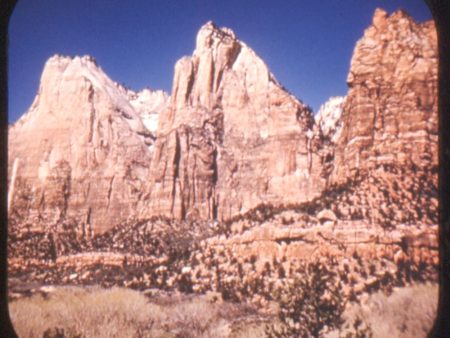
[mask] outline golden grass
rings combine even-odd
[[[73,335],[80,334],[84,337],[138,337],[142,328],[149,328],[153,320],[158,318],[158,308],[147,302],[145,297],[131,290],[115,288],[107,290],[97,289],[84,290],[80,288],[63,288],[57,290],[49,296],[45,297],[38,295],[26,299],[22,299],[12,302],[9,307],[10,315],[17,334],[21,337],[41,337],[47,329],[56,328],[63,328],[65,332]]]
[[[83,337],[88,338],[131,338],[135,337],[174,338],[245,338],[264,337],[264,325],[271,323],[271,318],[258,316],[255,310],[247,306],[223,302],[212,303],[208,297],[198,295],[194,296],[176,295],[150,299],[140,292],[123,288],[102,289],[98,287],[84,288],[61,288],[46,296],[36,295],[11,302],[9,308],[11,317],[16,331],[21,338],[43,337],[45,330],[58,328],[64,330],[65,338]],[[373,337],[408,338],[425,337],[432,326],[436,311],[438,286],[434,284],[424,284],[395,289],[389,297],[381,292],[373,294],[362,304],[352,304],[343,315],[349,324],[358,316],[372,329]],[[339,332],[335,331],[325,336],[329,338],[339,337]]]
[[[98,288],[85,289],[81,288],[60,288],[48,296],[35,295],[29,298],[23,298],[10,303],[9,310],[16,331],[19,336],[24,338],[43,337],[44,332],[50,329],[58,329],[63,330],[66,338],[84,337],[107,338],[160,337],[207,338],[234,337],[232,338],[261,337],[265,323],[258,319],[254,311],[245,306],[226,303],[211,303],[206,297],[200,296],[187,297],[183,296],[166,298],[164,302],[152,301],[139,292],[123,288],[102,289]],[[238,326],[239,318],[254,318],[247,326]]]
[[[357,316],[364,321],[366,326],[370,327],[374,338],[382,337],[397,338],[425,338],[431,329],[436,315],[438,296],[438,284],[426,283],[394,289],[393,293],[388,296],[382,292],[378,292],[369,296],[368,300],[362,304],[353,305],[343,314],[348,323],[353,323]],[[328,338],[335,338],[339,336],[336,331],[326,336]]]

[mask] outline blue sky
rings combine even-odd
[[[136,90],[146,87],[171,91],[174,64],[181,56],[193,54],[197,30],[209,20],[233,30],[239,39],[247,43],[267,64],[278,80],[292,93],[315,110],[331,96],[345,95],[347,91],[346,80],[353,48],[365,29],[370,23],[375,8],[382,7],[390,13],[399,8],[403,8],[419,22],[432,18],[424,0],[277,0],[146,0],[19,0],[11,18],[9,30],[9,119],[12,123],[29,108],[38,89],[40,76],[46,60],[54,54],[71,55],[92,55],[105,72],[114,80]]]

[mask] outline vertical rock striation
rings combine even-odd
[[[15,174],[10,179],[11,216],[25,224],[55,226],[68,217],[75,218],[83,231],[90,228],[96,231],[104,231],[132,214],[148,175],[148,166],[151,161],[151,153],[146,144],[152,142],[151,135],[127,100],[126,90],[109,79],[90,57],[73,58],[54,56],[47,61],[42,76],[39,91],[29,111],[9,129],[9,172]]]
[[[374,15],[372,25],[367,29],[355,48],[347,81],[349,89],[342,116],[344,127],[336,148],[334,170],[331,179],[332,183],[342,183],[352,178],[359,172],[366,172],[385,164],[421,168],[431,168],[437,166],[437,42],[434,24],[430,21],[421,24],[417,23],[407,14],[401,10],[395,12],[390,16],[383,10],[377,9]]]
[[[161,91],[131,91],[110,80],[90,57],[52,57],[45,66],[38,94],[30,110],[9,129],[9,194],[10,216],[22,224],[53,226],[73,217],[85,233],[91,228],[100,233],[136,214],[142,218],[159,215],[180,219],[193,218],[225,220],[265,203],[273,206],[310,201],[335,185],[353,184],[350,208],[336,207],[334,211],[341,218],[369,218],[377,223],[389,218],[401,223],[422,218],[425,223],[433,222],[436,207],[437,125],[437,51],[435,29],[432,22],[418,24],[401,10],[389,16],[383,10],[376,10],[372,23],[356,46],[348,79],[349,90],[346,98],[334,98],[323,107],[314,120],[310,109],[281,86],[258,56],[229,29],[219,28],[210,21],[199,30],[193,55],[181,59],[176,63],[171,97]],[[406,198],[415,202],[405,211],[391,206]],[[378,197],[382,192],[385,199],[381,202]]]
[[[232,31],[226,28],[219,28],[209,21],[197,34],[196,48],[192,56],[180,59],[176,64],[170,106],[160,115],[158,135],[150,177],[150,188],[143,203],[144,207],[143,215],[163,214],[180,218],[197,215],[202,218],[212,218],[225,219],[265,202],[276,204],[308,200],[318,195],[323,188],[324,180],[321,176],[320,159],[317,153],[317,142],[312,131],[314,122],[310,109],[286,91],[276,80],[262,60],[246,45],[237,39]]]

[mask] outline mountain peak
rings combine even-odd
[[[392,13],[391,18],[406,18],[410,20],[414,20],[404,9],[400,8],[398,9]]]
[[[413,17],[410,16],[405,10],[400,8],[395,11],[390,15],[383,9],[377,8],[374,13],[372,21],[372,26],[378,31],[383,30],[387,25],[394,24],[398,24],[402,25],[404,24],[409,25],[410,22],[417,24]]]
[[[342,120],[345,127],[339,140],[340,144],[336,149],[334,176],[342,181],[356,173],[361,174],[362,170],[371,170],[382,164],[399,164],[403,166],[412,163],[419,167],[424,167],[427,160],[433,165],[437,164],[436,150],[428,142],[429,133],[435,133],[437,129],[435,111],[436,107],[435,103],[437,78],[437,40],[433,24],[419,24],[403,10],[399,9],[388,16],[383,10],[376,10],[372,26],[365,30],[364,35],[357,43],[352,58],[350,71],[348,77],[349,90],[342,115]],[[410,154],[405,153],[405,143],[415,151]],[[388,127],[387,121],[392,121]]]
[[[217,29],[218,31],[219,27],[211,20],[207,21],[200,29],[201,30],[205,29],[206,30],[210,30]]]
[[[136,193],[130,190],[124,177],[129,174],[139,183],[145,180],[151,158],[150,146],[153,139],[138,113],[131,104],[125,89],[119,86],[106,75],[91,56],[67,56],[55,55],[46,62],[41,79],[38,93],[29,111],[9,129],[9,148],[15,159],[20,162],[19,175],[26,177],[28,185],[41,192],[30,197],[36,200],[41,198],[46,202],[36,205],[34,211],[48,224],[62,215],[85,220],[97,231],[105,229],[126,210],[131,211],[131,201],[137,199]],[[70,193],[60,193],[67,186]],[[57,185],[52,180],[54,176],[58,177]],[[151,100],[147,99],[144,103],[138,102],[142,106]]]
[[[336,143],[340,136],[343,127],[341,118],[346,98],[345,96],[335,96],[330,98],[323,104],[321,106],[315,117],[315,120],[318,125],[324,136],[329,138],[333,143]]]
[[[198,211],[201,218],[226,218],[254,207],[261,202],[286,202],[286,194],[292,202],[302,201],[316,195],[325,183],[316,164],[320,162],[316,154],[308,156],[303,150],[310,146],[307,131],[312,129],[314,122],[310,109],[286,91],[275,79],[262,59],[228,28],[219,28],[210,20],[198,32],[195,51],[192,56],[180,59],[176,64],[170,105],[160,116],[154,153],[158,155],[152,163],[151,180],[143,209],[141,217],[160,215],[184,219],[189,213]],[[252,182],[255,175],[253,168],[257,168],[270,178]]]
[[[118,106],[124,105],[124,101],[118,99],[126,94],[126,89],[108,77],[103,70],[97,63],[95,58],[89,55],[79,56],[66,56],[56,54],[50,58],[46,63],[41,78],[40,85],[39,96],[44,96],[53,97],[54,91],[57,90],[61,91],[63,87],[67,89],[69,94],[76,87],[81,91],[86,86],[91,86],[93,91],[101,92],[112,100]]]
[[[67,66],[70,64],[76,64],[82,66],[92,66],[99,67],[94,57],[89,55],[77,56],[69,56],[57,54],[55,54],[47,60],[46,65],[60,65]]]
[[[56,80],[59,84],[64,79],[72,79],[85,78],[91,80],[91,82],[95,83],[100,87],[102,87],[99,82],[107,81],[107,77],[97,63],[94,57],[89,55],[79,56],[67,56],[55,54],[46,61],[41,79],[41,84],[52,82]]]
[[[149,217],[163,215],[182,219],[196,215],[200,218],[228,219],[264,203],[276,205],[305,202],[319,196],[328,184],[339,184],[380,165],[410,161],[424,166],[425,161],[437,162],[435,148],[429,141],[436,131],[436,101],[437,68],[436,39],[431,36],[431,26],[424,29],[413,23],[402,10],[391,15],[377,8],[372,24],[357,44],[352,60],[347,99],[333,97],[316,116],[316,124],[309,108],[289,93],[276,81],[263,60],[228,28],[220,28],[210,20],[199,29],[194,53],[179,60],[175,67],[171,99],[165,92],[147,90],[136,92],[119,85],[108,77],[91,56],[69,56],[55,55],[47,62],[36,99],[26,116],[9,130],[11,167],[20,159],[18,175],[28,180],[18,198],[33,190],[33,208],[50,222],[66,215],[82,220],[96,229],[104,230],[130,216]],[[28,198],[21,202],[25,213],[28,209]],[[54,186],[54,177],[61,179]]]
[[[388,14],[385,10],[377,7],[374,13],[373,20],[372,22],[374,27],[378,28],[377,29],[382,27],[385,23],[388,18]]]
[[[201,27],[197,35],[196,44],[196,51],[199,51],[207,49],[213,49],[217,48],[219,44],[224,43],[226,44],[232,42],[236,42],[236,37],[234,33],[231,29],[225,27],[219,28],[213,21],[209,21]]]

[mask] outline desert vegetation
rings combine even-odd
[[[349,91],[341,108],[328,108],[316,114],[325,125],[316,121],[311,109],[281,86],[260,58],[229,29],[221,29],[210,20],[199,31],[193,56],[180,59],[175,68],[172,95],[132,91],[111,80],[91,57],[52,56],[45,65],[37,98],[25,117],[9,128],[8,248],[10,313],[20,337],[268,337],[316,337],[351,338],[423,336],[430,327],[435,308],[435,286],[426,283],[437,283],[438,162],[437,155],[437,43],[432,22],[418,24],[402,10],[391,14],[377,8],[373,22],[355,48],[348,79]],[[158,113],[149,107],[162,98]]]
[[[348,309],[363,303],[372,294],[380,292],[387,297],[397,288],[435,280],[435,267],[427,261],[427,247],[423,256],[408,241],[392,243],[399,248],[394,256],[387,251],[382,251],[383,255],[371,260],[364,256],[366,248],[337,244],[338,253],[324,250],[312,260],[281,256],[264,259],[255,255],[241,255],[229,245],[224,245],[227,240],[246,232],[265,228],[267,223],[272,227],[306,230],[323,227],[322,223],[333,223],[333,204],[316,201],[295,206],[260,206],[232,222],[202,221],[197,220],[175,221],[160,217],[140,221],[132,220],[90,240],[78,239],[75,227],[61,226],[56,236],[50,237],[50,232],[34,237],[32,229],[12,228],[14,250],[10,252],[10,286],[11,314],[21,337],[97,337],[102,334],[109,337],[262,337],[319,337],[336,332],[340,338],[378,337],[379,330],[376,319],[367,320],[371,312],[358,311],[357,317],[350,314]],[[290,246],[300,239],[307,246],[308,239],[291,237],[279,240],[278,245]],[[53,319],[44,321],[46,327],[38,327],[39,317],[52,318],[51,307],[59,309]],[[49,293],[46,285],[73,285]],[[406,332],[416,324],[407,320],[398,330]],[[108,325],[112,320],[115,324],[96,331],[87,327]],[[404,293],[403,299],[412,298],[412,293]],[[86,290],[73,288],[74,285],[85,286]],[[81,311],[84,306],[95,312]],[[134,305],[125,305],[121,303],[131,301]],[[39,255],[33,254],[40,247]],[[156,317],[155,313],[167,313]],[[26,321],[30,315],[34,320]],[[33,295],[30,299],[23,295]]]
[[[39,337],[64,337],[68,338],[85,337],[107,338],[114,337],[186,337],[245,337],[258,336],[263,331],[265,317],[258,313],[254,307],[219,301],[213,297],[203,296],[190,296],[179,294],[154,294],[150,297],[144,293],[124,288],[103,289],[96,287],[88,288],[64,287],[44,295],[40,294],[12,302],[9,309],[14,326],[19,336],[24,338]],[[245,318],[245,325],[239,320]]]
[[[359,337],[366,337],[419,338],[426,337],[432,326],[436,315],[438,286],[437,284],[427,283],[422,284],[415,284],[410,286],[394,288],[392,292],[388,294],[380,291],[367,296],[360,302],[352,303],[347,306],[342,316],[343,323],[340,329],[332,332],[325,336],[327,338],[350,337],[354,337],[355,332],[360,332]],[[355,323],[358,324],[359,330],[355,330]]]
[[[124,288],[105,289],[97,287],[82,288],[78,287],[61,287],[11,302],[9,309],[14,326],[19,336],[24,338],[39,337],[53,338],[122,337],[212,337],[247,338],[254,337],[304,337],[349,338],[378,337],[409,338],[424,337],[432,325],[436,308],[437,288],[436,284],[421,284],[395,289],[390,295],[380,292],[373,294],[363,301],[345,304],[339,296],[333,276],[329,274],[322,282],[316,279],[322,275],[318,266],[311,267],[307,279],[294,281],[283,293],[275,297],[282,310],[278,313],[265,313],[255,306],[223,301],[217,294],[193,295],[155,291],[141,292]],[[314,288],[312,283],[317,283],[327,289]]]

